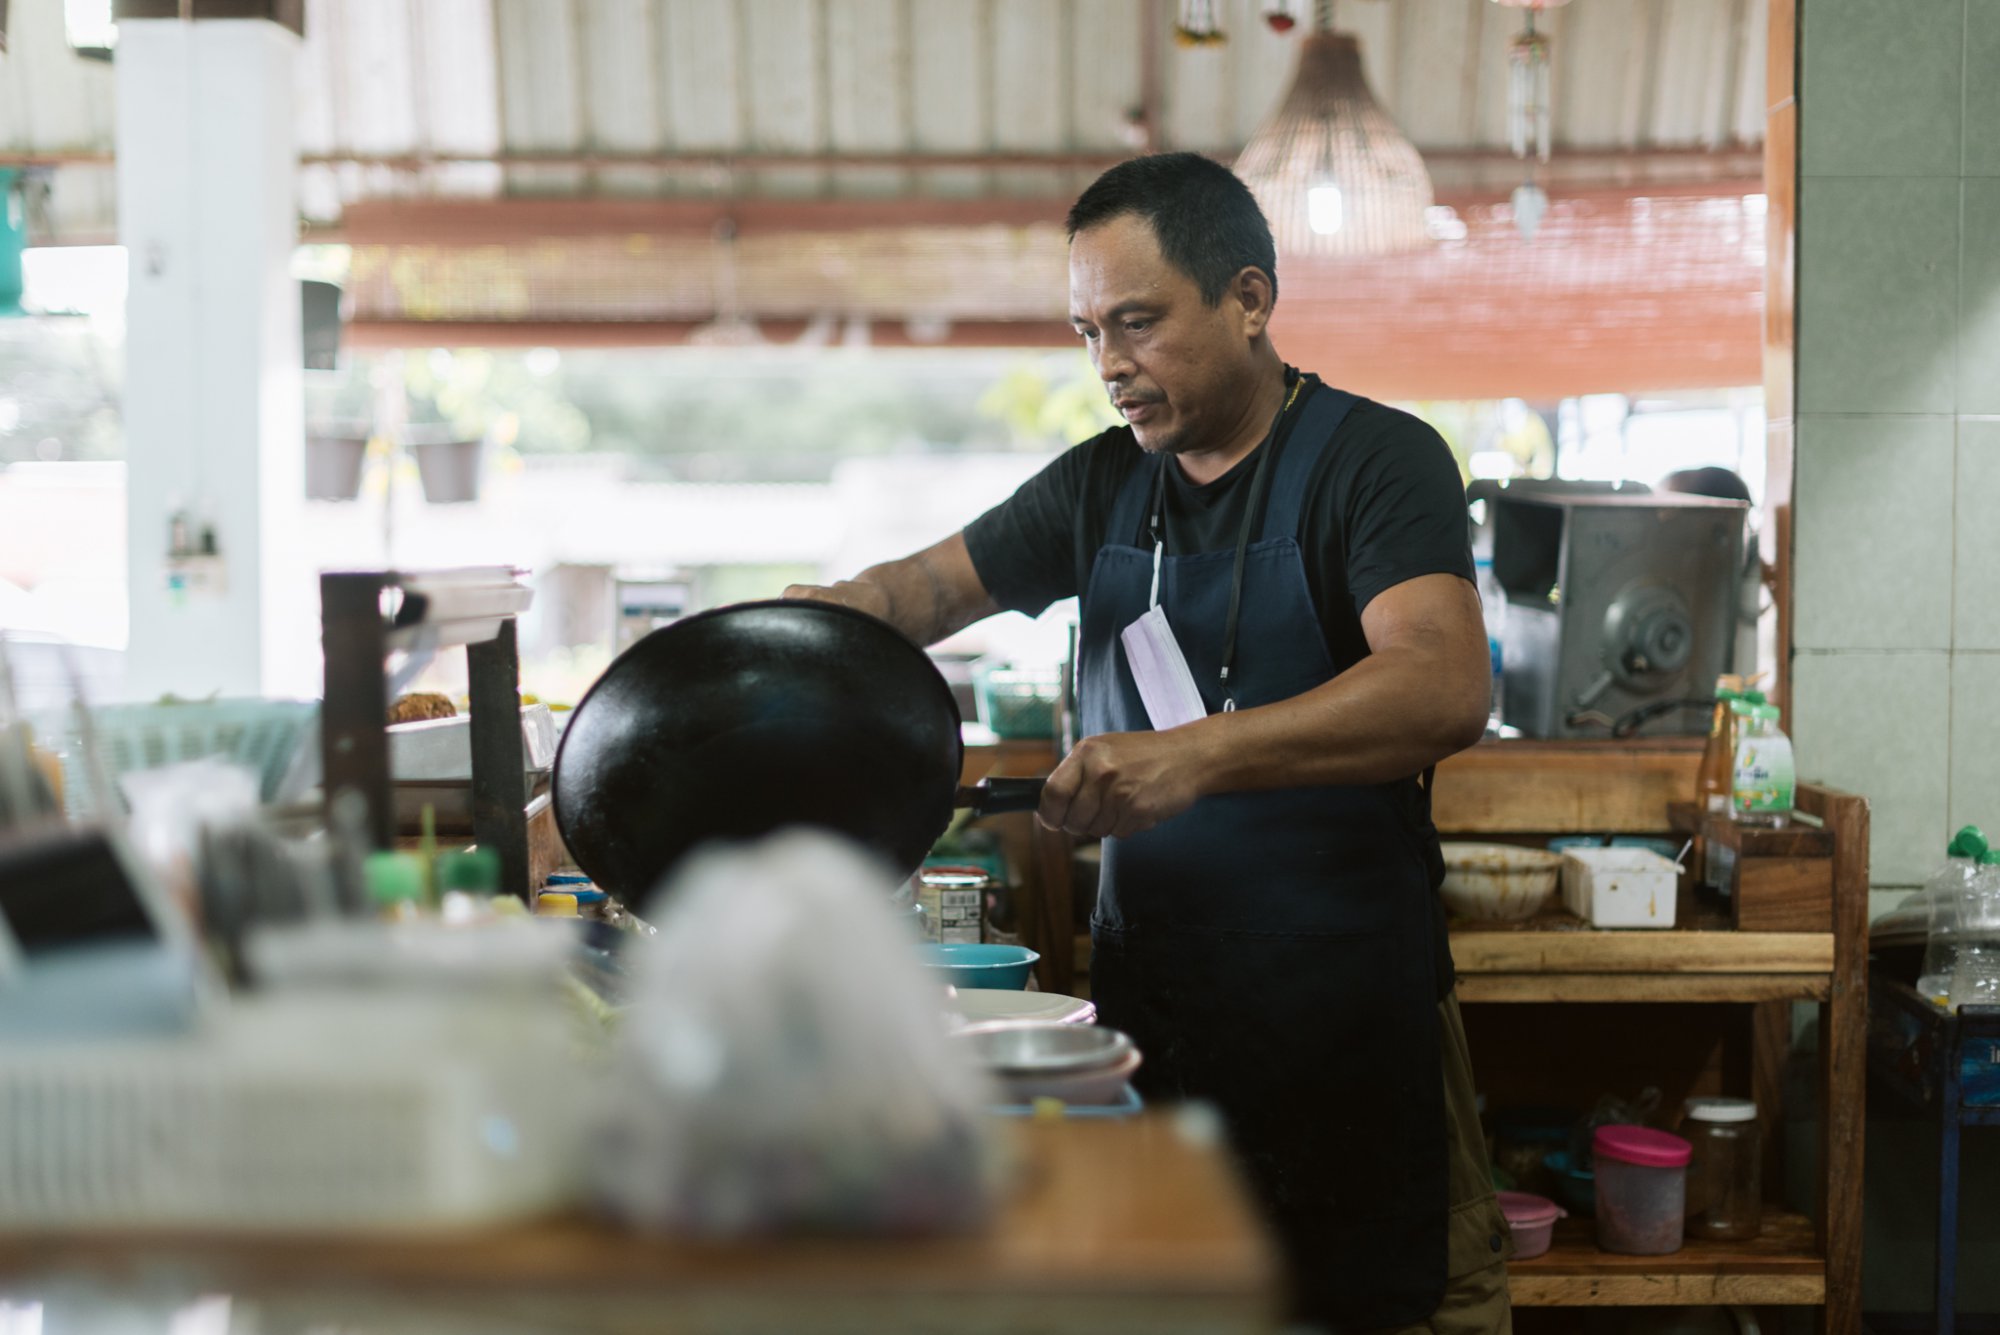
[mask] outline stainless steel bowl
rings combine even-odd
[[[1059,1072],[1082,1071],[1114,1065],[1128,1058],[1135,1048],[1128,1036],[1117,1030],[1091,1025],[1026,1022],[998,1022],[968,1026],[954,1037],[968,1046],[976,1061],[989,1070],[1002,1075],[1043,1075]]]

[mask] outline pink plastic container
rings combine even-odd
[[[1568,1214],[1549,1199],[1529,1193],[1502,1191],[1497,1194],[1499,1206],[1508,1224],[1516,1245],[1515,1259],[1522,1260],[1540,1256],[1549,1250],[1556,1221]]]
[[[1682,1243],[1685,1208],[1685,1179],[1692,1148],[1688,1141],[1676,1136],[1637,1126],[1614,1125],[1598,1127],[1593,1136],[1598,1242],[1608,1252],[1637,1255],[1661,1255],[1678,1251]]]

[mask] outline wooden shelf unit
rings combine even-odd
[[[1468,1005],[1742,1005],[1747,1011],[1754,1095],[1768,1131],[1781,1125],[1782,1063],[1790,1039],[1789,1004],[1816,1002],[1822,1016],[1818,1226],[1798,1214],[1770,1213],[1763,1237],[1742,1246],[1693,1242],[1672,1257],[1618,1257],[1597,1251],[1587,1221],[1565,1221],[1550,1255],[1513,1266],[1509,1286],[1521,1307],[1717,1303],[1818,1306],[1828,1335],[1860,1335],[1860,1242],[1866,1011],[1868,808],[1865,798],[1802,784],[1798,806],[1834,832],[1835,919],[1833,932],[1738,932],[1722,917],[1683,906],[1676,931],[1596,931],[1567,914],[1551,913],[1528,924],[1463,926],[1452,933],[1460,1001]],[[1576,833],[1664,835],[1670,828],[1667,806],[1693,790],[1701,739],[1659,739],[1624,742],[1488,741],[1439,765],[1434,812],[1445,837],[1528,839]],[[1043,986],[1068,993],[1088,963],[1088,936],[1070,936],[1069,841],[1027,823],[1012,837],[1038,883],[1029,899],[1032,944],[1045,940]],[[969,751],[966,775],[1046,772],[1054,753],[1038,743]]]
[[[1799,1214],[1767,1213],[1763,1235],[1744,1244],[1694,1243],[1665,1258],[1613,1256],[1595,1248],[1591,1220],[1565,1220],[1549,1254],[1510,1267],[1510,1290],[1517,1306],[1734,1304],[1818,1306],[1827,1335],[1860,1335],[1860,1246],[1867,984],[1868,805],[1864,798],[1803,784],[1797,802],[1834,834],[1834,930],[1829,933],[1737,932],[1720,920],[1683,910],[1677,931],[1594,931],[1566,913],[1552,912],[1526,924],[1462,926],[1451,937],[1463,1003],[1746,1004],[1752,1089],[1768,1132],[1778,1129],[1791,1001],[1817,1002],[1821,1018],[1817,1224]],[[1482,745],[1440,767],[1437,812],[1446,837],[1665,832],[1668,800],[1691,788],[1698,750],[1678,743],[1578,746],[1552,743]]]
[[[1567,913],[1554,912],[1518,928],[1465,927],[1453,932],[1453,951],[1462,1002],[1711,1002],[1824,1001],[1830,996],[1835,944],[1832,934],[1748,933],[1714,929],[1595,931]]]
[[[1509,1266],[1512,1302],[1519,1307],[1733,1305],[1774,1306],[1823,1304],[1826,1292],[1826,1270],[1811,1221],[1800,1214],[1767,1214],[1761,1236],[1747,1243],[1687,1242],[1679,1252],[1665,1256],[1613,1256],[1597,1249],[1590,1220],[1561,1220],[1549,1253]]]
[[[1666,829],[1666,805],[1693,792],[1703,746],[1701,738],[1664,738],[1624,742],[1487,740],[1438,764],[1432,814],[1439,830],[1486,835],[1619,832],[1654,832]]]

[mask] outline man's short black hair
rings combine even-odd
[[[1275,249],[1270,228],[1249,189],[1227,167],[1191,151],[1134,157],[1106,171],[1082,193],[1070,210],[1065,224],[1071,240],[1083,230],[1127,214],[1147,219],[1166,260],[1196,283],[1207,305],[1214,306],[1237,274],[1246,267],[1260,268],[1270,280],[1274,299],[1277,289]]]
[[[1744,479],[1732,470],[1717,466],[1710,466],[1676,471],[1665,476],[1658,485],[1660,490],[1728,500],[1751,502],[1752,497]]]

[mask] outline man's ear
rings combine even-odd
[[[1238,306],[1244,338],[1253,339],[1264,332],[1271,318],[1275,301],[1275,291],[1270,276],[1259,266],[1245,266],[1232,279],[1227,298]]]

